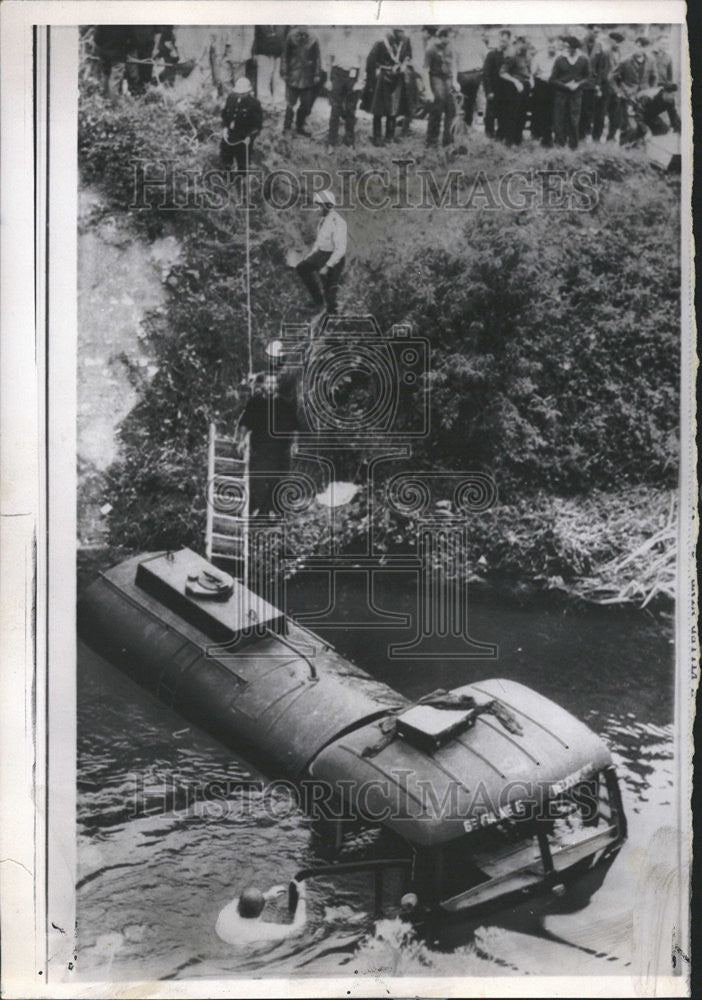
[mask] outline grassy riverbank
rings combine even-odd
[[[510,170],[542,171],[588,171],[597,196],[556,210],[479,203],[467,209],[348,210],[350,250],[343,290],[344,310],[375,315],[383,331],[400,322],[428,340],[432,366],[421,386],[431,397],[431,434],[416,446],[407,468],[484,471],[498,484],[498,505],[468,520],[469,552],[461,575],[476,586],[506,580],[513,589],[535,588],[601,602],[667,603],[671,595],[674,553],[672,492],[677,482],[679,323],[678,188],[649,165],[641,153],[609,145],[562,151],[545,150],[527,141],[520,150],[508,150],[472,132],[454,156],[425,151],[419,131],[396,146],[378,150],[366,145],[367,121],[361,121],[359,149],[328,156],[319,141],[282,138],[278,113],[269,113],[253,164],[265,176],[276,170],[328,170],[338,193],[341,170],[388,170],[390,199],[400,196],[393,160],[413,160],[408,197],[418,202],[421,170],[431,170],[439,192],[453,170],[465,194],[483,177],[494,191]],[[204,98],[165,104],[157,97],[108,105],[94,93],[81,101],[79,139],[81,181],[100,190],[103,217],[114,217],[147,247],[169,236],[178,242],[178,255],[162,275],[166,304],[143,315],[140,336],[154,373],[133,372],[136,405],[118,427],[118,457],[105,472],[86,465],[81,485],[82,523],[110,504],[91,540],[112,546],[112,553],[184,545],[202,549],[205,508],[205,442],[208,422],[232,427],[245,398],[240,382],[247,368],[244,269],[244,212],[230,201],[217,209],[180,202],[183,176],[217,168],[217,109]],[[314,220],[300,203],[284,211],[262,201],[251,214],[254,367],[263,368],[263,348],[285,322],[306,316],[304,295],[283,264],[286,247],[309,244]],[[177,195],[135,209],[134,161],[167,166],[181,180]],[[389,549],[413,546],[416,525],[391,520],[385,511],[374,526]],[[323,512],[318,511],[300,518],[295,530],[300,561],[320,543]],[[344,509],[341,528],[350,547],[368,527],[368,511],[361,500]],[[362,449],[348,458],[351,471],[367,456]],[[323,132],[326,103],[319,102],[318,129]]]

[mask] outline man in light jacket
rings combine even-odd
[[[345,263],[347,244],[347,224],[335,210],[336,201],[332,191],[316,192],[313,200],[320,210],[321,216],[315,241],[309,253],[296,267],[297,272],[310,294],[315,307],[330,314],[337,313],[338,286]]]

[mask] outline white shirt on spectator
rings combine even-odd
[[[547,81],[550,79],[551,74],[554,62],[557,57],[557,52],[551,57],[547,51],[539,51],[535,57],[532,66],[532,73],[534,77]]]
[[[482,70],[485,57],[489,50],[481,37],[476,37],[475,32],[470,27],[459,29],[452,41],[455,60],[455,67],[457,72],[468,72]]]
[[[336,211],[331,210],[320,222],[316,238],[311,251],[313,253],[318,250],[332,253],[325,266],[331,268],[345,256],[347,247],[347,224]]]
[[[356,70],[360,78],[362,69],[365,65],[369,48],[358,35],[357,29],[348,34],[344,33],[335,35],[329,56],[331,64],[347,71]]]

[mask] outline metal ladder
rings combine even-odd
[[[218,436],[215,424],[211,423],[209,429],[207,487],[207,512],[205,542],[206,558],[229,572],[247,586],[249,576],[249,438],[247,434],[241,456],[235,439]]]

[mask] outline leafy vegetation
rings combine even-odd
[[[607,146],[576,151],[507,150],[477,136],[470,138],[468,152],[451,161],[420,149],[416,138],[400,149],[343,151],[332,164],[315,143],[298,142],[293,150],[270,117],[253,162],[263,174],[278,169],[391,169],[391,159],[406,156],[433,170],[440,187],[449,170],[464,171],[464,185],[482,173],[495,179],[512,169],[596,170],[599,198],[588,210],[526,208],[440,209],[347,213],[352,244],[343,290],[346,310],[374,314],[383,330],[402,322],[430,341],[431,367],[423,386],[431,392],[431,434],[413,451],[412,466],[489,472],[498,484],[500,507],[472,519],[468,529],[476,547],[466,577],[488,571],[547,582],[582,575],[641,541],[641,511],[665,506],[677,479],[680,285],[678,189],[636,154]],[[168,307],[149,315],[144,324],[158,372],[141,386],[139,403],[120,426],[121,456],[107,474],[110,543],[134,550],[202,544],[205,509],[205,443],[208,422],[231,429],[246,397],[241,383],[247,369],[244,213],[233,198],[222,207],[184,206],[176,186],[148,209],[134,206],[134,163],[168,164],[178,178],[218,167],[218,110],[204,99],[166,103],[159,97],[108,104],[98,94],[83,94],[79,119],[79,158],[82,182],[98,187],[112,211],[128,215],[141,238],[176,234],[182,251],[167,277]],[[284,264],[285,249],[310,242],[313,219],[301,206],[286,212],[261,203],[250,214],[254,368],[263,368],[263,348],[285,322],[305,317],[305,295]],[[303,515],[294,528],[300,559],[320,545],[323,512]],[[361,501],[344,510],[345,545],[368,528],[368,512]],[[385,511],[385,541],[390,547],[412,545],[414,525],[392,520]],[[608,509],[617,494],[631,513],[629,531],[608,532]],[[570,504],[585,512],[585,521],[602,529],[568,535],[563,511]],[[417,398],[410,397],[398,419],[409,419]],[[354,469],[365,458],[361,449],[348,463]]]

